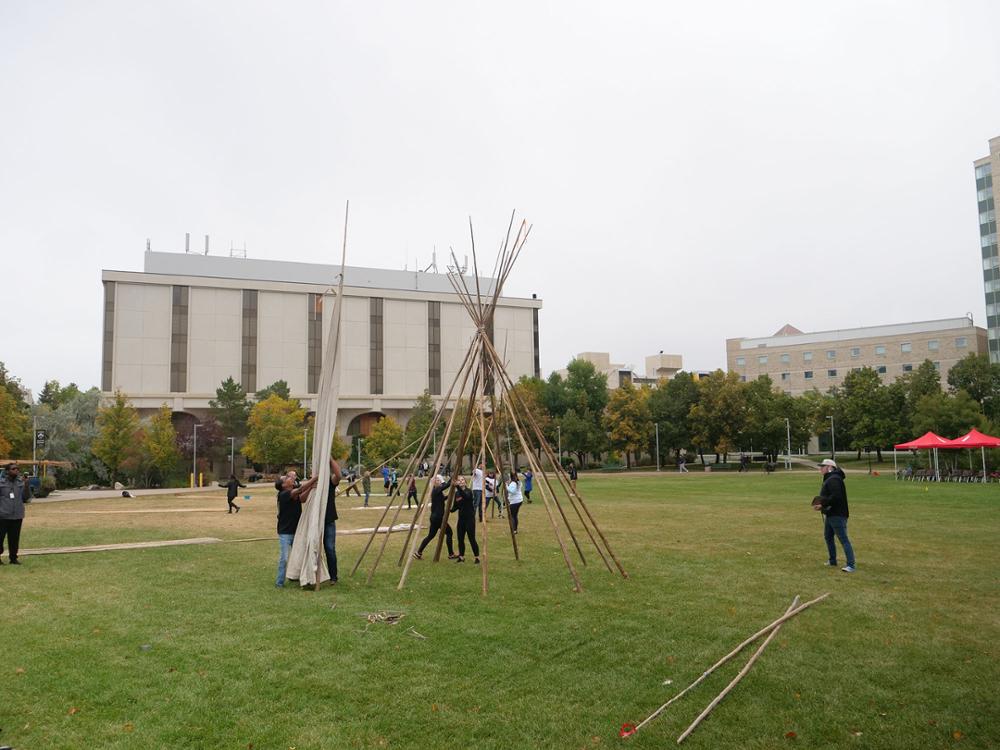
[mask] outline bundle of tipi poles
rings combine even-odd
[[[410,456],[403,475],[412,475],[416,466],[429,458],[432,477],[448,458],[454,476],[462,476],[465,458],[472,457],[470,469],[492,464],[498,473],[495,494],[509,510],[505,477],[522,467],[515,466],[509,438],[507,456],[501,448],[501,430],[512,433],[534,476],[549,522],[576,592],[583,591],[574,557],[585,567],[588,561],[583,550],[588,540],[609,572],[628,576],[581,494],[576,489],[545,436],[537,418],[520,395],[492,338],[494,317],[504,286],[530,234],[530,226],[523,220],[512,240],[514,213],[495,262],[493,275],[484,289],[481,283],[470,219],[474,281],[471,285],[458,269],[456,257],[447,277],[476,328],[464,357],[424,436]],[[370,551],[379,531],[385,531],[366,578],[370,583],[387,548],[405,501],[390,499],[351,572],[353,576]],[[397,588],[404,587],[419,539],[420,522],[427,511],[434,480],[429,478],[421,495],[396,564],[403,568]],[[453,510],[456,487],[454,481],[448,487],[441,529],[436,539],[433,560],[439,562],[449,516]],[[488,592],[489,526],[483,523],[481,554],[482,594]],[[509,511],[506,528],[516,561],[522,559]],[[434,450],[430,450],[437,434],[442,435]],[[456,408],[464,400],[468,408]],[[566,537],[576,553],[571,554]]]

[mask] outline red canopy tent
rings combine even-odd
[[[940,482],[940,473],[937,459],[936,449],[944,447],[949,447],[951,441],[938,435],[931,431],[929,431],[922,436],[912,441],[894,445],[894,467],[898,479],[898,470],[896,467],[896,450],[915,450],[926,449],[930,451],[934,451],[934,460],[935,478]]]
[[[966,434],[954,440],[948,441],[947,445],[941,447],[956,448],[966,448],[971,449],[977,447],[981,448],[981,452],[983,469],[983,481],[986,482],[987,478],[985,458],[985,447],[995,448],[1000,447],[1000,438],[993,437],[980,432],[974,428]]]

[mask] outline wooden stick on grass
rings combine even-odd
[[[771,631],[767,637],[750,658],[745,666],[717,697],[713,700],[681,735],[677,739],[678,744],[682,743],[708,715],[725,697],[748,672],[757,659],[777,634],[782,626],[779,622]],[[788,609],[786,615],[796,607],[800,597],[796,595]]]
[[[669,700],[636,726],[636,732],[657,717],[668,707],[703,681],[718,668],[735,656],[748,645],[781,624],[790,619],[812,605],[819,602],[828,597],[830,593],[825,593],[815,599],[798,606],[745,640],[729,653],[713,665],[685,689]]]

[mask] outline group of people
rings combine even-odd
[[[276,587],[284,587],[288,558],[292,547],[304,504],[308,502],[318,482],[318,474],[304,481],[299,481],[297,474],[293,469],[275,481],[275,487],[278,491],[277,498],[277,532],[279,540],[279,556],[277,574],[275,583]],[[339,518],[336,505],[336,488],[343,477],[338,462],[330,458],[330,476],[326,509],[325,513],[323,542],[329,577],[332,585],[338,582],[338,571],[336,551],[336,522]]]

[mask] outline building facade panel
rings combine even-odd
[[[213,397],[221,382],[230,377],[239,382],[241,373],[242,317],[242,291],[195,287],[190,289],[189,300],[189,352],[188,363],[189,373],[188,392],[195,394],[208,394]]]
[[[127,393],[166,395],[169,391],[169,376],[171,325],[171,287],[162,285],[116,284],[115,337],[113,372],[113,386]]]
[[[471,342],[475,335],[475,329],[472,321],[468,313],[460,303],[442,303],[440,307],[441,313],[441,375],[442,395],[446,394],[462,364]]]
[[[307,295],[278,292],[262,292],[258,296],[259,314],[257,383],[259,390],[281,379],[286,381],[292,394],[302,394],[306,393],[307,357],[306,335],[307,331]]]
[[[384,307],[385,340],[384,345],[385,367],[385,393],[411,395],[414,399],[428,387],[427,302],[386,299]]]
[[[342,324],[342,334],[341,396],[361,397],[369,395],[369,367],[370,357],[369,334],[369,302],[367,297],[345,297],[343,301]]]

